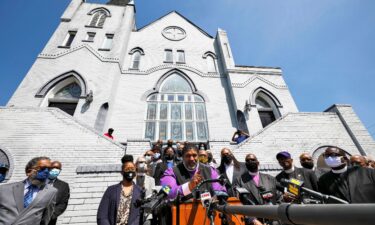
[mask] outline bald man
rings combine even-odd
[[[300,163],[303,168],[311,170],[314,168],[314,162],[311,155],[308,153],[302,153],[299,158],[300,159]]]
[[[350,158],[350,162],[352,166],[368,167],[367,166],[367,161],[365,157],[361,155],[352,155]]]

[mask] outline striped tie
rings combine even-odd
[[[33,199],[33,195],[35,187],[32,185],[31,184],[28,188],[28,190],[24,197],[24,208],[27,208],[29,206]]]

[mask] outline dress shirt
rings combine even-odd
[[[228,178],[231,184],[233,183],[233,175],[234,165],[233,160],[229,165],[225,164],[224,163],[225,167],[225,171]]]
[[[28,191],[29,186],[31,186],[32,185],[30,181],[28,180],[30,179],[27,179],[23,182],[25,183],[24,190],[24,197]],[[35,199],[37,195],[40,190],[40,188],[34,188],[33,191],[32,200],[34,200]]]

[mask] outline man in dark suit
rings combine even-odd
[[[26,166],[25,171],[27,175],[27,179],[23,181],[2,185],[0,187],[0,224],[8,225],[9,224],[17,224],[48,225],[53,213],[57,191],[54,187],[45,184],[48,177],[51,164],[50,158],[44,157],[36,157],[29,161]]]
[[[251,193],[247,195],[240,198],[241,202],[246,205],[250,204],[255,205],[260,205],[277,204],[280,200],[281,194],[277,191],[276,186],[276,179],[270,175],[259,172],[259,162],[255,154],[248,154],[245,159],[247,171],[240,176],[236,178],[238,186],[246,189]],[[252,224],[262,224],[257,220],[253,219],[250,221],[246,221]]]
[[[246,173],[246,168],[245,164],[240,162],[235,158],[230,149],[224,147],[221,151],[221,161],[220,165],[217,169],[219,173],[220,176],[225,178],[229,181],[225,186],[227,190],[227,192],[230,197],[234,197],[235,195],[233,188],[233,187],[237,185],[237,181],[236,178],[241,176],[245,171]]]
[[[113,225],[120,224],[135,225],[139,225],[140,217],[140,208],[136,206],[136,200],[141,198],[141,188],[134,183],[133,180],[136,175],[136,168],[135,164],[131,161],[127,161],[123,160],[122,170],[121,174],[123,175],[123,181],[118,184],[114,185],[108,187],[103,196],[99,205],[97,216],[97,225]]]
[[[283,171],[279,173],[276,177],[276,181],[280,182],[282,178],[286,179],[290,179],[293,178],[304,182],[304,187],[311,189],[315,191],[318,191],[317,178],[315,174],[312,170],[307,170],[309,169],[295,167],[293,164],[293,160],[289,152],[284,151],[277,153],[276,157],[280,165],[283,169]]]
[[[356,166],[349,168],[347,166],[348,160],[343,150],[335,147],[330,147],[326,149],[324,156],[325,162],[332,170],[324,174],[318,179],[319,191],[325,194],[332,195],[347,201],[350,203],[375,203],[375,170],[373,169]]]
[[[56,203],[53,215],[49,224],[50,225],[55,225],[57,221],[57,218],[66,210],[70,196],[70,189],[68,183],[65,182],[57,178],[59,175],[62,169],[62,165],[59,161],[55,161],[51,163],[51,169],[49,173],[49,179],[48,184],[51,185],[58,190],[56,198]]]

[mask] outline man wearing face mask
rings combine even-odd
[[[176,165],[175,167],[167,169],[161,179],[161,185],[167,185],[171,187],[168,197],[171,199],[175,198],[178,194],[181,196],[185,196],[185,198],[189,198],[196,187],[203,179],[217,179],[218,175],[215,169],[209,166],[199,163],[198,158],[198,150],[196,146],[192,144],[187,144],[183,150],[183,162]],[[201,191],[210,191],[213,195],[214,191],[225,191],[225,188],[218,183],[211,184],[204,184]]]
[[[182,151],[184,147],[184,144],[180,143],[182,142],[177,142],[176,145],[176,152],[175,159],[176,163],[178,163],[182,161]]]
[[[62,164],[58,161],[55,161],[51,163],[51,170],[49,171],[48,184],[52,186],[57,189],[56,202],[53,215],[49,225],[55,225],[57,221],[57,218],[66,210],[70,196],[70,189],[68,183],[65,182],[57,178],[61,172],[62,168]]]
[[[146,159],[143,157],[139,157],[136,162],[136,172],[137,172],[135,181],[138,186],[145,190],[146,195],[145,196],[146,198],[152,195],[152,191],[154,187],[155,189],[155,179],[152,177],[147,175],[148,167],[147,169]]]
[[[48,178],[51,165],[51,160],[47,157],[35,157],[26,164],[25,170],[27,177],[25,181],[2,185],[0,187],[0,224],[40,224],[47,225],[51,219],[54,209],[57,191],[54,187],[45,184]]]
[[[375,170],[357,166],[348,168],[347,163],[348,160],[344,151],[341,149],[334,147],[328,147],[323,154],[326,165],[332,169],[320,177],[318,183],[320,192],[324,194],[332,195],[347,201],[350,203],[375,203]]]
[[[0,163],[0,182],[1,184],[4,180],[5,182],[6,175],[9,169],[9,167],[5,164]]]
[[[300,159],[300,163],[302,167],[306,169],[313,170],[314,168],[314,162],[311,155],[308,153],[302,153],[299,158]]]
[[[160,185],[160,180],[162,176],[166,170],[175,166],[176,164],[175,160],[174,151],[172,147],[168,147],[164,149],[163,157],[163,161],[157,164],[155,170],[154,176],[156,185]]]
[[[158,146],[160,145],[154,145],[152,151],[154,153],[150,165],[152,171],[152,175],[154,178],[155,172],[155,171],[157,164],[162,162],[161,155],[161,147]]]
[[[240,162],[235,158],[230,149],[224,147],[221,151],[221,161],[220,165],[217,169],[220,175],[221,176],[225,178],[229,181],[225,186],[227,190],[230,197],[234,197],[235,195],[233,188],[233,187],[237,185],[237,180],[234,178],[240,177],[245,171],[246,173],[246,167],[244,163]]]
[[[280,201],[280,195],[276,188],[276,179],[270,175],[259,172],[259,162],[256,156],[250,153],[245,157],[247,172],[243,173],[240,177],[237,177],[237,186],[247,189],[250,193],[247,200],[251,200],[247,202],[241,202],[244,204],[248,204],[250,202],[256,205],[262,205],[275,204]],[[254,220],[247,221],[247,224],[262,224],[258,220]]]
[[[136,207],[136,200],[141,198],[141,188],[132,181],[136,175],[136,168],[135,164],[131,161],[124,160],[121,173],[123,177],[123,181],[118,184],[108,187],[103,196],[99,205],[97,216],[97,225],[138,225],[140,218],[140,211],[139,207]]]

